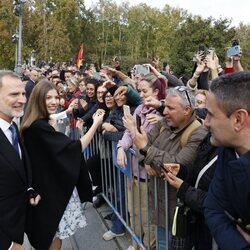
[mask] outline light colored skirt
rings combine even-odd
[[[68,204],[65,210],[61,220],[58,227],[57,231],[55,235],[55,238],[64,239],[69,237],[74,234],[79,228],[83,228],[87,225],[86,220],[80,199],[76,188],[74,188],[74,189]]]

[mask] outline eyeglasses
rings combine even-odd
[[[188,100],[190,108],[193,109],[193,105],[191,103],[187,88],[184,86],[176,86],[174,89],[178,90],[180,92],[185,92],[187,100]]]
[[[110,99],[114,97],[111,95],[107,95],[106,94],[105,99]]]

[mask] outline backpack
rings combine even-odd
[[[185,128],[185,129],[181,136],[180,141],[181,148],[183,148],[187,143],[190,136],[195,130],[201,126],[201,123],[196,119],[190,124],[189,125],[189,126]],[[163,128],[162,126],[160,129],[160,134],[165,130],[164,126]]]

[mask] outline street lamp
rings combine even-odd
[[[36,65],[36,51],[33,49],[31,52],[30,61],[30,65],[31,67],[35,67]]]
[[[16,44],[15,55],[15,66],[14,71],[17,72],[17,62],[18,58],[17,55],[18,51],[18,47],[19,35],[17,31],[15,31],[17,32],[13,34],[11,38],[12,42],[12,43]]]
[[[21,56],[22,48],[22,14],[23,6],[26,1],[27,0],[14,0],[13,3],[13,13],[17,16],[19,17],[19,21],[18,40],[17,59],[17,63],[15,71],[20,75],[21,75],[22,67],[22,54]]]

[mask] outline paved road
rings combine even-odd
[[[109,229],[106,228],[110,226],[110,222],[103,219],[105,215],[111,212],[110,208],[104,204],[98,211],[93,208],[92,204],[88,203],[86,206],[85,214],[86,216],[88,225],[84,229],[79,229],[77,233],[72,237],[63,241],[62,250],[119,250],[123,250],[127,248],[130,244],[129,237],[127,234],[123,237],[119,237],[117,240],[105,241],[102,239],[102,235]],[[28,242],[27,238],[25,238],[24,246],[25,250],[31,250],[32,248]]]

